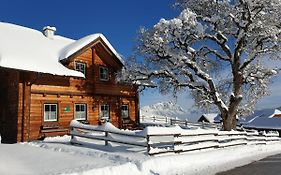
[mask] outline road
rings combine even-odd
[[[225,172],[215,174],[218,175],[252,175],[276,175],[281,173],[281,154],[276,155],[272,156],[266,158],[259,161],[254,162],[250,164],[227,171]]]

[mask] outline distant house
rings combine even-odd
[[[248,128],[262,130],[281,130],[281,111],[278,109],[264,109],[262,110],[256,110],[252,115],[240,119],[240,123],[244,128]]]
[[[211,113],[207,114],[203,114],[198,120],[198,122],[202,122],[213,123],[221,123],[221,119],[220,114],[216,113]]]
[[[87,36],[78,40],[74,40],[61,36],[55,35],[56,28],[48,26],[44,28],[43,32],[12,24],[0,22],[0,131],[2,142],[14,143],[20,141],[29,141],[51,135],[52,136],[68,133],[70,121],[75,119],[85,123],[96,124],[105,121],[109,121],[119,128],[124,127],[131,127],[139,122],[139,95],[136,86],[117,83],[115,80],[116,72],[123,68],[123,60],[105,37],[101,34],[95,34]]]

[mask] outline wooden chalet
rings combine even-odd
[[[60,36],[54,34],[56,29],[53,27],[45,27],[43,32],[12,24],[0,22],[0,131],[3,143],[13,143],[23,141],[29,141],[46,137],[67,134],[71,120],[75,119],[82,122],[96,125],[103,122],[108,121],[112,123],[117,127],[122,128],[132,127],[138,124],[139,120],[139,97],[136,86],[117,83],[115,79],[117,71],[123,67],[123,60],[107,40],[102,34],[95,34],[87,36],[78,40],[74,40]]]

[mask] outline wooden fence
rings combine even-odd
[[[108,145],[109,141],[110,142],[129,145],[145,147],[147,146],[146,141],[146,136],[136,134],[127,132],[117,131],[108,130],[102,127],[84,127],[83,124],[78,124],[82,126],[75,126],[71,125],[70,133],[71,137],[71,143],[77,143],[79,144],[75,138],[75,137],[88,138],[86,139],[100,140],[104,141],[105,145]]]
[[[221,124],[210,123],[202,122],[192,122],[187,120],[183,120],[171,118],[166,116],[141,116],[140,119],[141,119],[141,123],[151,124],[158,125],[175,125],[175,124],[188,127],[192,127],[209,128],[221,128]]]
[[[280,138],[278,137],[278,133],[269,134],[263,133],[259,133],[256,131],[242,131],[235,131],[227,132],[229,131],[206,130],[201,129],[197,130],[190,130],[173,127],[171,129],[167,127],[147,127],[145,130],[136,132],[132,131],[125,131],[113,128],[111,123],[109,128],[102,126],[92,126],[81,124],[77,122],[72,122],[70,126],[71,128],[70,134],[72,138],[70,143],[75,143],[80,144],[81,142],[76,138],[84,138],[92,140],[100,140],[104,141],[105,146],[110,142],[146,148],[149,155],[159,154],[172,152],[173,153],[178,153],[199,150],[211,148],[221,148],[240,145],[250,145],[265,144],[270,143],[274,141],[280,141]],[[157,132],[152,132],[156,128]]]

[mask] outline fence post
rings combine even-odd
[[[144,122],[144,115],[142,115],[142,122]]]
[[[70,144],[74,144],[72,141],[74,138],[73,134],[71,132],[75,130],[74,129],[71,125],[70,127],[70,132],[71,137]]]
[[[106,139],[107,139],[108,135],[108,131],[105,131],[105,135]],[[106,140],[105,139],[105,146],[109,145],[108,144],[108,140]]]
[[[166,116],[165,120],[166,119],[165,123],[166,122],[168,125],[168,117]]]
[[[73,127],[71,126],[70,128],[71,140],[75,137],[71,134],[72,130],[73,132]]]
[[[150,146],[150,142],[149,144],[150,140],[149,135],[146,136],[147,144],[147,152],[150,156],[150,148],[151,150]]]
[[[156,118],[157,117],[153,116],[153,122],[155,123]]]
[[[185,125],[187,128],[187,120],[185,120]]]
[[[179,153],[183,151],[181,150],[180,149],[179,151],[178,146],[182,144],[182,142],[177,139],[181,136],[180,132],[179,134],[175,134],[173,135],[174,139],[172,140],[174,140],[173,147],[174,151],[173,149],[174,153]]]

